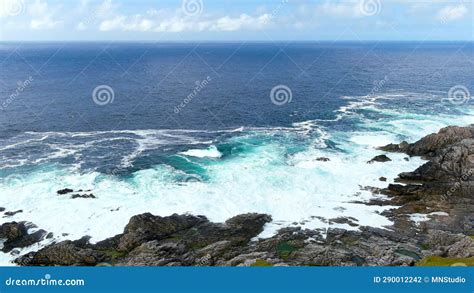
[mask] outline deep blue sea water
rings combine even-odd
[[[281,43],[115,43],[0,43],[0,207],[24,212],[1,221],[27,220],[54,234],[56,240],[65,238],[74,239],[87,234],[98,240],[119,233],[131,215],[144,212],[166,215],[187,212],[207,215],[211,220],[222,221],[238,213],[261,212],[271,214],[274,220],[261,236],[269,236],[277,228],[297,222],[310,228],[328,227],[327,219],[342,216],[353,216],[363,225],[382,226],[391,223],[379,213],[385,208],[351,203],[367,200],[375,196],[359,188],[365,185],[382,186],[388,183],[377,181],[381,175],[392,181],[398,173],[416,168],[423,162],[416,158],[406,161],[401,154],[390,154],[393,161],[382,165],[365,163],[379,152],[374,147],[388,143],[417,139],[444,126],[452,124],[462,125],[474,122],[469,90],[474,92],[474,43],[444,43],[317,42]],[[56,191],[65,187],[92,191],[97,199],[72,199],[55,195]],[[271,97],[272,88],[287,89],[286,96]],[[93,95],[94,88],[107,86],[108,96]],[[318,157],[327,157],[331,161],[321,162]]]

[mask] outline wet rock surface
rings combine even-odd
[[[472,175],[474,147],[474,126],[461,127],[447,127],[412,144],[405,142],[381,147],[385,151],[404,152],[411,156],[422,156],[429,161],[416,170],[400,174],[396,182],[383,189],[364,187],[374,192],[386,194],[387,199],[376,199],[366,204],[397,206],[382,213],[393,221],[393,225],[384,229],[362,226],[358,226],[357,220],[352,218],[339,218],[329,219],[330,224],[349,225],[357,230],[334,229],[305,229],[294,227],[280,229],[274,237],[262,239],[255,238],[272,219],[269,215],[250,213],[236,216],[223,223],[213,223],[203,216],[183,215],[175,214],[164,218],[147,213],[132,217],[122,233],[92,245],[87,237],[74,241],[64,241],[47,246],[40,250],[19,257],[14,261],[20,265],[96,265],[157,266],[296,266],[412,266],[427,257],[455,258],[462,264],[462,258],[474,258],[474,192],[474,184]],[[2,235],[8,239],[19,239],[26,236],[21,228],[2,231]],[[415,221],[412,215],[420,215],[427,221]]]
[[[390,158],[385,155],[378,155],[376,156],[366,163],[371,164],[377,162],[384,162],[393,161]]]
[[[36,228],[33,224],[24,222],[8,222],[0,225],[0,237],[3,241],[3,247],[0,249],[4,252],[8,252],[16,248],[21,248],[26,247],[43,240],[47,233],[46,231],[42,230],[38,230],[32,233],[29,233],[28,230],[32,228]]]

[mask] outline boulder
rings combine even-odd
[[[375,162],[384,162],[393,161],[390,158],[385,155],[378,155],[376,156],[369,161],[367,163],[371,164]]]
[[[0,238],[4,239],[2,251],[7,253],[15,248],[21,248],[26,247],[43,240],[47,233],[47,232],[43,230],[39,230],[30,234],[28,233],[28,229],[36,227],[33,224],[24,222],[10,222],[0,225]]]

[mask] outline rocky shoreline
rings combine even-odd
[[[94,244],[90,244],[87,236],[75,241],[65,241],[51,244],[39,250],[18,257],[14,262],[19,265],[46,266],[50,265],[119,266],[400,266],[423,265],[474,265],[474,125],[463,127],[449,126],[412,144],[405,142],[380,147],[381,154],[367,163],[382,163],[389,160],[390,152],[401,152],[411,156],[422,156],[427,162],[414,171],[399,174],[396,184],[390,184],[384,189],[365,187],[375,193],[387,195],[388,200],[374,200],[365,204],[398,206],[383,213],[394,222],[393,226],[383,229],[361,226],[356,232],[341,229],[311,230],[298,227],[284,228],[271,238],[256,239],[257,235],[262,232],[265,224],[273,221],[269,215],[252,213],[235,216],[224,223],[213,223],[203,216],[183,215],[172,215],[164,218],[147,213],[133,216],[122,233]],[[3,252],[25,247],[52,236],[42,229],[30,234],[26,231],[33,224],[22,222],[9,222],[0,226],[0,236],[3,240]],[[329,221],[356,225],[351,218],[336,218]],[[72,194],[72,198],[95,197],[91,194]],[[73,189],[64,189],[57,192],[62,195],[72,193]],[[413,221],[415,216],[424,221]]]

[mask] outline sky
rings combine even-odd
[[[473,0],[335,0],[331,1],[321,0],[176,0],[96,0],[59,1],[55,0],[0,0],[0,41],[180,41],[274,41],[279,40],[300,41],[307,40],[312,41],[327,40],[331,41],[356,40],[474,40],[474,25]]]

